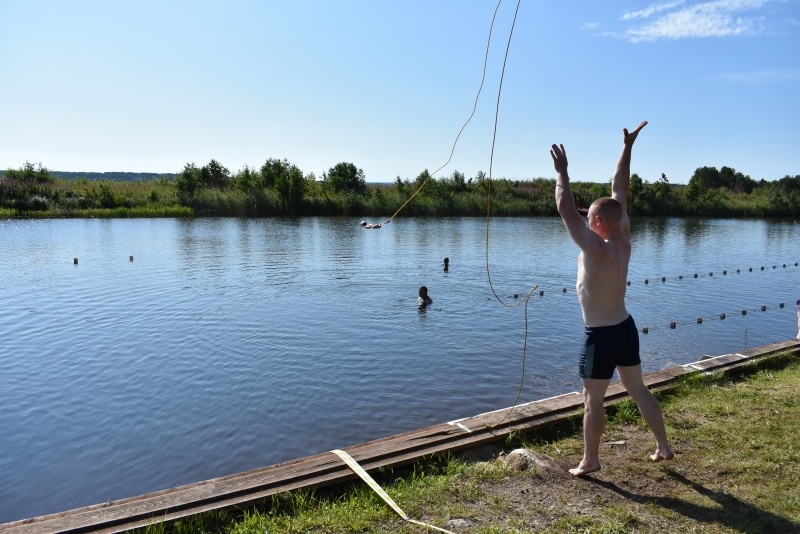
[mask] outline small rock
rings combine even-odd
[[[550,473],[562,475],[567,473],[549,457],[543,454],[527,449],[515,449],[501,460],[511,469],[517,471],[522,471],[534,468]]]
[[[523,451],[523,453],[513,452],[502,459],[503,463],[509,468],[514,471],[523,471],[528,470],[531,466],[535,466],[535,462],[524,453],[528,451]]]
[[[467,528],[472,526],[472,523],[468,520],[460,518],[452,519],[447,521],[447,526],[453,528]]]

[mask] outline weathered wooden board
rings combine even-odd
[[[322,453],[254,470],[143,495],[0,525],[1,533],[100,532],[118,532],[166,520],[172,520],[206,511],[242,507],[257,503],[272,495],[301,488],[318,488],[355,479],[356,475],[333,453]],[[571,393],[465,418],[348,447],[347,451],[367,472],[381,467],[405,465],[438,452],[463,450],[502,439],[514,432],[528,432],[544,427],[582,412],[583,396],[577,392]],[[711,358],[645,375],[645,383],[653,390],[668,388],[682,377],[692,373],[715,371],[727,372],[757,360],[790,351],[800,354],[800,340],[791,340]],[[609,386],[605,404],[612,404],[628,397],[620,383]]]

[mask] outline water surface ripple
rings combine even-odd
[[[519,386],[525,326],[523,308],[501,307],[488,286],[485,257],[486,226],[482,219],[397,219],[377,232],[361,230],[356,219],[210,219],[0,221],[0,341],[0,523],[116,499],[239,472],[511,405]],[[800,226],[789,222],[680,219],[634,219],[634,252],[630,271],[629,310],[642,328],[768,306],[770,310],[655,331],[641,338],[645,371],[795,336],[799,274]],[[535,294],[529,303],[526,371],[522,403],[578,389],[577,356],[582,339],[581,316],[574,290],[577,253],[560,220],[552,218],[493,219],[489,252],[492,283],[499,296],[513,304],[537,282],[545,295]],[[435,304],[418,310],[417,288],[427,284]],[[450,257],[450,272],[442,272],[442,258]]]

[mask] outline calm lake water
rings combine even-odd
[[[526,326],[524,306],[504,307],[491,292],[486,269],[486,225],[483,219],[397,219],[380,230],[362,230],[357,219],[306,218],[297,220],[253,219],[0,221],[0,474],[0,523],[59,511],[227,475],[512,405],[519,387]],[[791,222],[681,219],[634,219],[634,246],[627,303],[639,327],[650,325],[650,334],[640,336],[645,372],[796,336],[796,302],[800,294],[800,225]],[[579,389],[577,357],[582,339],[581,315],[574,288],[578,250],[557,218],[498,218],[491,221],[488,257],[492,286],[505,303],[514,304],[539,283],[527,307],[527,362],[521,403]],[[434,305],[418,310],[417,289],[427,284]],[[442,272],[442,258],[450,257],[450,272]]]

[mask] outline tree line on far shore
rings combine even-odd
[[[161,175],[148,180],[93,180],[86,177],[59,178],[44,166],[27,162],[20,168],[6,170],[0,177],[0,217],[141,217],[220,216],[262,217],[269,216],[354,216],[389,217],[416,192],[420,191],[401,213],[405,216],[485,216],[490,204],[492,216],[557,216],[554,198],[555,179],[541,178],[521,180],[489,178],[482,171],[469,178],[457,170],[445,177],[432,177],[425,169],[414,180],[397,178],[393,184],[367,184],[364,172],[353,163],[340,162],[324,172],[321,181],[312,173],[306,174],[290,161],[270,158],[259,168],[245,167],[234,174],[215,159],[200,167],[188,162],[177,175]],[[774,217],[797,217],[800,213],[800,175],[784,177],[774,181],[754,180],[730,167],[717,168],[705,166],[696,169],[688,184],[671,184],[664,174],[651,182],[635,174],[631,175],[629,210],[632,216]],[[577,205],[586,207],[597,197],[610,195],[610,183],[573,182],[572,186]]]

